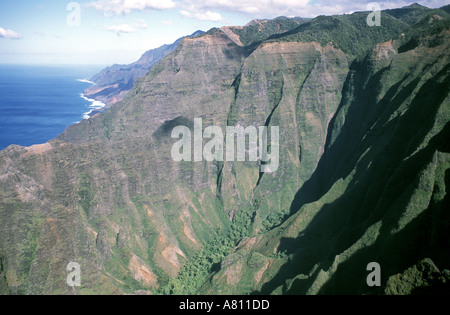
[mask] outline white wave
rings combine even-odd
[[[95,83],[89,80],[85,79],[77,79],[78,82],[86,83],[93,84],[94,86]]]
[[[94,108],[102,108],[106,106],[103,102],[99,101],[95,101],[90,105],[89,106],[89,107]]]
[[[90,111],[83,114],[83,119],[86,120],[90,119],[90,117],[91,119],[90,114],[95,110],[94,109],[90,110]]]
[[[95,100],[94,99],[90,99],[83,94],[85,93],[81,93],[80,96],[85,100],[89,102],[94,102]]]
[[[102,108],[106,106],[106,104],[100,101],[94,100],[96,99],[91,99],[87,97],[83,93],[79,95],[88,102],[92,103],[88,105],[85,106],[90,108],[92,109],[88,112],[84,113],[83,119],[88,119],[90,118],[90,114],[95,110],[101,109]]]

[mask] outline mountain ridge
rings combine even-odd
[[[218,294],[359,294],[374,293],[365,284],[367,262],[377,261],[382,265],[383,285],[396,285],[401,277],[387,279],[403,272],[410,277],[415,269],[406,271],[424,258],[430,258],[441,269],[449,269],[450,258],[442,250],[448,247],[448,215],[444,210],[448,195],[449,77],[449,28],[445,11],[439,18],[428,18],[436,13],[429,10],[416,28],[393,17],[386,20],[397,27],[368,33],[364,39],[350,47],[350,33],[332,40],[350,49],[346,52],[327,40],[335,31],[328,24],[343,23],[342,33],[363,20],[361,13],[340,18],[332,17],[292,24],[291,34],[278,34],[278,21],[269,22],[262,42],[260,30],[237,34],[242,45],[225,30],[215,29],[195,38],[187,38],[136,82],[124,98],[99,115],[68,128],[61,136],[45,145],[27,148],[12,146],[0,152],[0,287],[1,293],[42,294],[134,293],[142,290],[166,294],[195,293]],[[179,124],[190,126],[200,116],[205,125],[280,126],[280,169],[274,174],[260,174],[258,162],[173,162],[171,157],[170,127]],[[85,275],[82,288],[67,288],[65,266],[74,259],[80,264]],[[313,39],[314,30],[326,30]]]
[[[156,64],[163,58],[176,49],[181,41],[187,37],[195,37],[205,33],[202,31],[196,31],[193,34],[179,38],[174,43],[165,45],[148,51],[143,54],[139,60],[129,65],[113,65],[106,68],[92,77],[90,81],[95,84],[84,91],[86,96],[105,103],[106,107],[99,111],[95,111],[90,115],[92,116],[107,109],[113,104],[122,100],[125,95],[133,86],[135,81],[143,76]]]

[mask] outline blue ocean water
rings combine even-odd
[[[12,144],[27,146],[44,143],[54,138],[60,134],[70,125],[81,121],[89,111],[99,106],[98,102],[94,104],[93,101],[82,97],[83,90],[90,86],[90,82],[80,82],[89,78],[103,68],[99,66],[44,66],[0,65],[0,151]]]

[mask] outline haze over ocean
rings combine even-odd
[[[70,125],[81,121],[88,112],[94,109],[92,102],[81,97],[83,90],[89,87],[90,83],[79,81],[91,77],[103,67],[101,66],[56,66],[0,65],[0,151],[12,144],[27,146],[44,143],[54,138],[60,134]]]

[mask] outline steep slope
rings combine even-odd
[[[430,9],[426,7],[416,3],[402,8],[393,9],[384,11],[386,12],[386,13],[400,20],[409,24],[409,25],[413,25],[417,23],[425,17],[425,15],[429,14],[430,10]]]
[[[252,31],[240,33],[234,28],[215,29],[202,36],[183,39],[174,51],[160,61],[118,102],[105,112],[68,128],[60,137],[46,144],[27,148],[12,146],[0,152],[0,292],[26,294],[133,293],[139,290],[168,293],[363,293],[367,258],[382,264],[384,280],[404,271],[426,256],[432,258],[440,269],[448,268],[448,257],[436,253],[448,247],[445,229],[449,221],[443,207],[448,198],[448,44],[448,24],[444,13],[430,20],[427,15],[411,33],[409,24],[389,15],[382,29],[367,29],[362,41],[351,41],[364,19],[364,13],[341,17],[320,17],[306,23],[282,19],[286,29],[281,33],[273,26],[281,22],[253,22],[272,26],[262,33]],[[280,165],[275,173],[260,173],[260,162],[174,162],[171,156],[173,127],[183,125],[193,128],[195,118],[203,118],[203,126],[280,126]],[[69,288],[66,284],[66,265],[73,261],[82,265],[82,288]],[[401,251],[402,244],[409,245],[421,243],[413,253]],[[395,250],[392,266],[387,264]]]
[[[139,60],[129,65],[113,65],[101,71],[89,80],[95,84],[84,91],[84,93],[87,97],[103,102],[107,105],[102,111],[108,108],[113,104],[122,100],[126,94],[133,86],[135,81],[139,78],[145,76],[152,67],[177,48],[180,43],[185,37],[182,37],[171,44],[162,46],[158,48],[150,50],[143,54]],[[198,31],[187,37],[195,37],[205,33],[201,31]]]
[[[230,87],[240,67],[240,49],[225,36],[205,36],[200,38],[184,39],[183,43],[171,57],[154,67],[145,80],[129,93],[124,103],[118,104],[102,115],[73,126],[59,139],[42,146],[28,148],[10,147],[0,153],[1,177],[0,219],[2,228],[0,234],[0,248],[5,251],[8,270],[6,274],[7,282],[13,293],[71,293],[65,282],[65,266],[75,259],[81,266],[86,278],[81,293],[118,292],[117,287],[132,293],[134,288],[155,288],[169,276],[175,276],[181,265],[200,247],[229,224],[216,198],[217,165],[171,162],[171,145],[151,135],[164,123],[180,116],[197,117],[209,112],[217,119],[226,120],[228,104],[233,100],[234,92]],[[209,93],[198,94],[194,87],[207,87],[218,98],[204,97]],[[109,279],[111,286],[101,283],[104,278]],[[234,54],[231,60],[226,52]]]
[[[271,36],[278,35],[285,33],[294,29],[300,25],[307,22],[310,19],[298,18],[279,17],[271,20],[253,20],[243,27],[226,27],[221,30],[229,30],[239,36],[239,40],[242,45],[247,46],[251,46],[260,43],[264,41]]]
[[[428,28],[429,35],[422,37],[418,46],[410,50],[399,52],[403,41],[390,41],[376,46],[365,59],[353,62],[343,88],[342,100],[330,126],[325,151],[313,175],[300,189],[291,206],[292,215],[285,223],[266,234],[244,240],[232,255],[233,259],[213,277],[211,284],[203,288],[205,292],[222,293],[347,294],[376,293],[366,285],[366,266],[373,261],[378,262],[382,269],[382,282],[385,286],[388,278],[402,272],[427,257],[443,268],[450,268],[450,257],[444,249],[449,247],[448,230],[450,219],[448,212],[450,155],[450,59],[449,55],[450,33],[448,28],[434,33]],[[238,281],[230,281],[230,273]],[[388,286],[392,288],[392,279]]]

